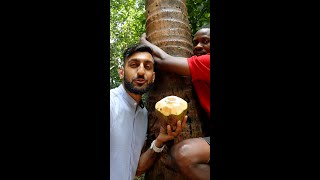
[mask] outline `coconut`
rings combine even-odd
[[[155,106],[156,111],[159,115],[158,116],[162,127],[166,128],[167,125],[170,125],[172,130],[176,130],[177,121],[181,120],[181,123],[187,112],[188,105],[186,101],[179,97],[175,96],[167,96],[156,103]]]

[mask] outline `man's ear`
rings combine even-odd
[[[124,69],[122,68],[120,68],[118,72],[119,72],[120,79],[123,79],[124,75]]]

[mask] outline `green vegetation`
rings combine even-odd
[[[145,0],[111,0],[110,3],[110,89],[117,87],[121,82],[121,81],[118,75],[118,70],[121,65],[122,59],[122,54],[125,48],[126,49],[128,45],[133,44],[139,42],[140,35],[145,32],[145,24],[146,20],[145,13]],[[193,35],[197,31],[199,27],[210,22],[210,0],[187,0],[188,16],[190,27]]]

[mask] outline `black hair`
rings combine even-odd
[[[152,51],[151,47],[148,46],[143,44],[136,44],[132,45],[125,50],[123,54],[123,61],[125,64],[126,59],[136,52],[149,52],[152,56]]]
[[[123,56],[123,63],[125,64],[127,58],[129,57],[136,52],[148,52],[152,55],[153,50],[152,49],[151,47],[143,44],[134,44],[130,46],[124,51]],[[154,72],[157,72],[158,70],[157,64],[155,60],[154,62]]]

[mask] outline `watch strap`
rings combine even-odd
[[[155,139],[151,144],[150,149],[152,149],[156,152],[158,153],[162,152],[162,151],[164,147],[164,145],[160,148],[156,147],[155,143],[156,141]]]

